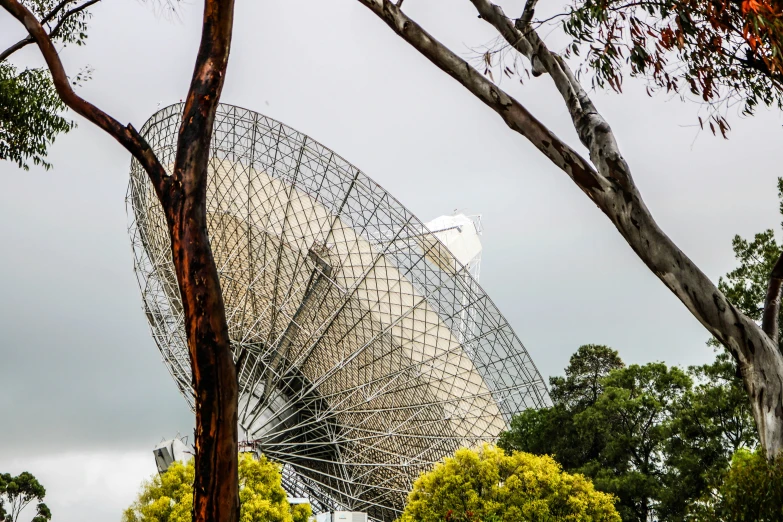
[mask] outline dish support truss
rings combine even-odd
[[[219,273],[239,379],[240,438],[244,449],[259,452],[283,464],[284,485],[291,495],[309,497],[316,512],[329,509],[365,510],[373,520],[390,521],[398,517],[417,476],[460,447],[494,441],[516,412],[550,404],[546,386],[525,348],[490,299],[451,254],[414,215],[358,169],[313,139],[268,117],[230,105],[219,106],[211,146],[208,189],[208,229]],[[127,200],[135,269],[152,335],[179,390],[193,408],[190,367],[182,311],[164,215],[144,170],[133,160]],[[164,165],[172,166],[183,106],[179,103],[159,111],[143,126],[142,133]]]

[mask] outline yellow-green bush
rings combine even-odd
[[[312,513],[308,505],[290,506],[281,483],[280,467],[263,456],[258,460],[254,459],[247,453],[240,457],[239,465],[240,501],[240,522],[306,522]],[[186,464],[175,462],[163,475],[156,475],[143,484],[138,498],[124,513],[122,522],[190,522],[192,518],[193,481],[195,473],[193,459]]]
[[[551,457],[518,452],[508,455],[501,449],[494,446],[486,445],[477,450],[461,449],[438,465],[431,471],[422,475],[415,483],[400,522],[581,522],[621,522],[614,505],[614,496],[596,491],[590,481],[581,475],[565,473]]]

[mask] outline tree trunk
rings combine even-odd
[[[229,336],[224,303],[218,274],[208,237],[206,199],[210,150],[215,115],[224,83],[232,36],[234,0],[205,0],[202,36],[180,127],[172,181],[166,190],[157,191],[166,214],[171,236],[173,260],[181,293],[196,405],[195,468],[193,522],[236,522],[239,517],[238,472],[238,385]]]
[[[771,350],[767,347],[762,347],[756,354],[752,361],[748,362],[738,361],[739,370],[742,375],[744,385],[750,399],[754,420],[759,433],[759,440],[768,457],[772,458],[783,453],[783,357],[777,349]]]
[[[209,243],[206,224],[206,212],[202,194],[178,198],[179,193],[168,206],[167,213],[172,243],[172,253],[182,299],[193,382],[196,399],[195,470],[193,517],[194,522],[236,522],[239,517],[238,479],[238,384],[225,315],[225,309],[217,270]]]

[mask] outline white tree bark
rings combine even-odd
[[[530,24],[535,0],[530,0],[521,18],[512,22],[499,7],[486,0],[471,0],[482,18],[494,26],[507,42],[530,61],[534,74],[548,73],[566,105],[580,140],[589,152],[591,163],[585,160],[534,117],[517,101],[430,35],[389,0],[359,0],[408,43],[502,117],[508,126],[525,137],[573,180],[609,219],[643,262],[678,298],[709,332],[728,348],[737,361],[752,407],[762,446],[769,456],[777,455],[783,448],[783,357],[775,341],[757,324],[734,307],[710,280],[673,242],[660,228],[647,208],[633,180],[630,169],[619,149],[610,126],[598,111],[563,59],[549,50]]]

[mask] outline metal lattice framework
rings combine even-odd
[[[501,314],[465,269],[416,217],[358,169],[313,139],[265,116],[233,106],[219,106],[211,149],[208,189],[208,229],[224,295],[235,359],[239,361],[240,435],[245,444],[284,464],[284,483],[290,494],[311,497],[315,510],[341,508],[368,512],[373,519],[392,520],[398,516],[417,475],[460,447],[495,440],[515,412],[549,404],[547,388],[524,347]],[[190,365],[183,323],[183,314],[163,211],[144,170],[133,161],[128,199],[135,267],[151,332],[180,391],[193,407]],[[173,164],[182,104],[162,109],[145,124],[142,132],[164,165]]]

